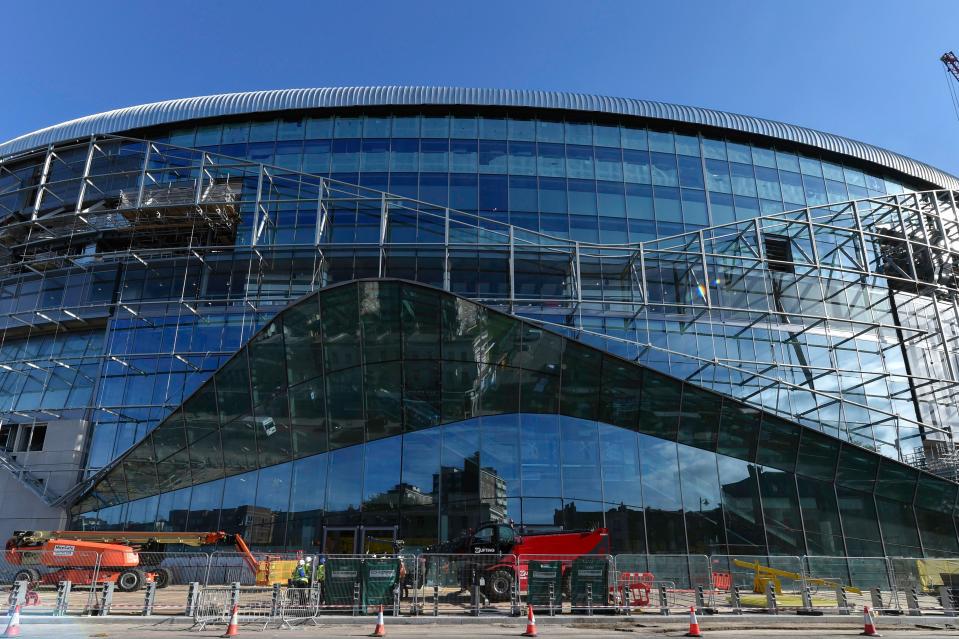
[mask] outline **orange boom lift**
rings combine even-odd
[[[170,585],[172,574],[169,569],[149,564],[159,563],[167,546],[174,544],[197,547],[225,542],[236,546],[247,565],[256,575],[259,564],[240,535],[221,532],[54,531],[16,531],[6,544],[6,559],[10,564],[21,566],[13,581],[25,580],[32,584],[55,585],[60,581],[68,580],[77,585],[91,585],[95,578],[98,583],[114,583],[117,590],[124,592],[136,591],[147,583],[155,583],[158,589]],[[144,565],[140,553],[158,553],[155,560]],[[54,568],[43,575],[36,567]],[[100,558],[99,573],[95,565],[98,554]]]

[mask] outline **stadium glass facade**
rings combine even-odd
[[[400,535],[423,542],[447,538],[482,518],[511,518],[528,524],[611,527],[620,548],[653,551],[875,555],[956,554],[955,485],[915,467],[954,479],[957,312],[954,251],[959,232],[954,178],[903,157],[834,136],[726,114],[556,94],[540,99],[510,93],[476,98],[442,90],[390,94],[359,90],[351,100],[284,91],[256,107],[263,94],[184,101],[94,116],[0,144],[0,243],[2,255],[0,402],[6,433],[76,420],[87,425],[81,483],[54,502],[72,507],[78,526],[244,527],[259,545],[296,547],[329,526],[399,526]],[[256,342],[273,329],[276,354],[303,325],[273,316],[304,294],[364,278],[402,278],[433,287],[438,298],[508,313],[521,333],[536,330],[563,345],[551,363],[560,369],[577,342],[604,361],[633,362],[641,403],[649,378],[682,387],[675,427],[644,426],[664,411],[638,409],[638,423],[624,426],[555,406],[534,411],[523,404],[523,381],[476,378],[476,402],[458,419],[447,419],[445,394],[436,424],[427,398],[408,400],[410,360],[315,375],[322,383],[290,379],[264,423],[255,396],[246,415],[226,413],[206,381],[241,366],[230,359],[264,325],[244,352],[256,391]],[[352,398],[297,423],[295,395],[306,390]],[[480,398],[499,380],[518,403],[486,411]],[[814,473],[802,459],[805,442],[821,442],[826,459]],[[752,433],[735,449],[723,449],[724,426]],[[166,439],[169,428],[192,409],[206,416]],[[701,433],[690,425],[713,410]],[[230,427],[254,431],[235,441]],[[368,283],[323,292],[363,291]],[[232,460],[227,446],[247,446]]]

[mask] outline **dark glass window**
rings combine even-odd
[[[913,503],[919,473],[915,470],[893,461],[886,459],[882,459],[876,490],[877,496],[898,501],[909,504]]]
[[[321,315],[325,346],[324,351],[324,365],[327,372],[358,365],[360,361],[358,309],[357,288],[352,286],[344,286],[325,291],[321,295]]]
[[[595,419],[597,415],[601,375],[602,355],[593,349],[571,342],[567,346],[563,354],[561,403],[561,412],[565,415],[587,419]]]
[[[720,487],[715,454],[689,446],[679,445],[678,450],[683,503],[685,507],[686,530],[689,542],[688,553],[724,554],[727,548],[726,543]]]
[[[759,444],[757,454],[757,462],[763,465],[770,466],[790,473],[794,472],[797,452],[799,445],[800,432],[798,427],[774,416],[766,414],[762,419]]]
[[[681,404],[682,384],[658,374],[648,371],[644,374],[643,386],[640,403],[639,428],[640,432],[664,439],[672,440],[676,439]]]
[[[758,481],[758,467],[738,459],[719,455],[718,462],[723,504],[727,528],[726,532],[730,554],[767,554],[766,543]]]
[[[326,394],[329,420],[328,427],[329,448],[333,449],[364,442],[363,397],[363,369],[357,367],[326,374]]]
[[[647,532],[649,551],[653,553],[687,553],[682,497],[680,489],[677,445],[673,442],[664,441],[655,437],[640,435],[640,451],[643,495],[646,510]]]
[[[884,555],[875,505],[872,495],[841,487],[836,488],[848,555],[854,557],[875,557]]]
[[[797,461],[796,472],[803,475],[832,482],[835,476],[840,446],[840,442],[807,428],[800,431],[802,432]],[[801,484],[803,480],[799,480]]]
[[[303,457],[327,450],[327,423],[325,409],[325,386],[323,380],[319,378],[314,379],[291,389],[290,394],[291,419],[293,431],[293,451],[294,457]]]
[[[748,461],[755,461],[758,444],[760,422],[760,411],[733,401],[724,401],[719,432],[717,451],[722,454]]]
[[[875,455],[849,444],[843,444],[841,450],[837,478],[838,483],[846,487],[866,492],[872,492],[875,486],[875,480],[879,465],[879,458]]]
[[[845,551],[834,485],[829,481],[821,481],[804,478],[797,478],[798,491],[805,530],[806,546],[809,554],[827,556],[845,556]]]
[[[890,556],[907,557],[922,557],[922,552],[912,504],[894,501],[877,497],[876,503],[886,554]]]
[[[691,384],[684,384],[683,389],[678,436],[678,442],[710,451],[715,451],[721,415],[722,399],[719,395],[705,391]]]

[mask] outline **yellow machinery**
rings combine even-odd
[[[757,562],[750,562],[737,559],[733,559],[733,563],[736,567],[748,569],[754,571],[753,593],[764,594],[767,583],[773,583],[776,594],[782,594],[781,579],[789,579],[797,581],[803,581],[803,576],[799,573],[782,570],[762,565]],[[805,578],[805,583],[823,586],[834,589],[843,584],[832,580],[816,578]],[[850,593],[861,594],[861,589],[849,586],[845,588]]]

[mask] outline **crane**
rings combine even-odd
[[[940,60],[943,64],[947,75],[946,80],[957,119],[959,119],[959,92],[956,85],[948,76],[951,75],[953,79],[959,82],[959,58],[951,51],[947,51],[940,56]]]

